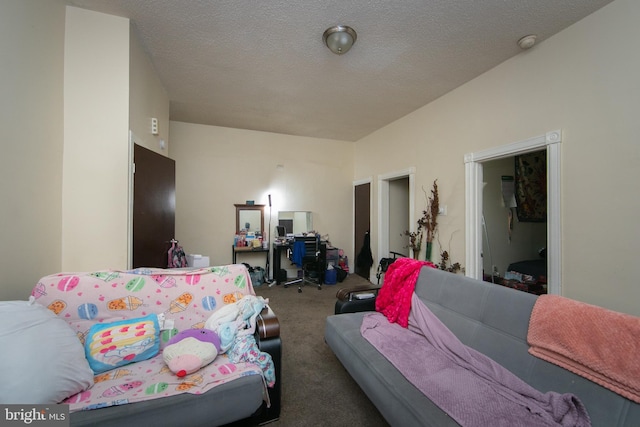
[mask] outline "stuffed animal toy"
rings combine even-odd
[[[196,371],[212,362],[220,352],[220,338],[216,332],[206,329],[188,329],[180,332],[169,340],[163,351],[163,358],[169,369],[179,377],[183,377]]]

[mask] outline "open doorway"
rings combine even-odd
[[[478,152],[465,155],[466,199],[466,274],[471,277],[483,280],[483,227],[482,223],[483,201],[484,166],[486,162],[546,149],[547,175],[547,225],[546,234],[547,282],[547,292],[551,294],[561,294],[561,261],[560,184],[560,153],[561,131],[557,130],[537,137]]]
[[[371,192],[371,180],[369,179],[364,181],[354,182],[354,239],[355,273],[366,279],[370,279],[371,269],[374,263],[371,255],[370,238]]]
[[[484,280],[537,294],[546,293],[547,280],[546,255],[547,218],[546,209],[547,190],[546,183],[546,149],[521,155],[506,157],[489,161],[483,163],[483,173],[482,216],[483,234],[482,255]]]
[[[403,236],[404,230],[414,231],[417,226],[415,216],[415,167],[378,176],[378,259],[388,257],[391,251],[398,252],[408,252],[408,237]]]

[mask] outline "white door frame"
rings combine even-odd
[[[137,139],[132,130],[129,130],[128,153],[128,196],[127,219],[127,269],[132,269],[133,261],[133,223],[134,201],[134,176],[135,172],[134,155],[134,146],[137,140]]]
[[[408,169],[383,174],[378,176],[378,235],[377,237],[378,245],[377,257],[381,258],[389,256],[389,181],[408,177],[409,181],[409,224],[415,226],[416,222],[415,217],[415,177],[416,167],[409,167]],[[412,229],[409,231],[416,231]]]
[[[555,130],[540,136],[498,147],[464,155],[465,167],[465,189],[466,213],[465,217],[466,241],[466,276],[482,280],[482,202],[483,162],[540,150],[546,148],[547,154],[547,269],[548,293],[561,295],[561,208],[560,204],[561,178],[561,150],[562,134],[561,130]]]

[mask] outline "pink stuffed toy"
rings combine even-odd
[[[179,377],[183,377],[196,371],[212,362],[220,352],[221,346],[220,338],[216,332],[206,329],[188,329],[180,332],[169,340],[163,351],[163,358],[169,369]]]

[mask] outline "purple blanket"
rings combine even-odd
[[[541,393],[483,354],[462,344],[448,328],[413,294],[408,330],[390,322],[381,313],[372,313],[365,316],[361,328],[362,335],[375,347],[415,386],[431,400],[462,426],[569,426],[590,426],[590,420],[584,407],[574,395],[551,392]]]

